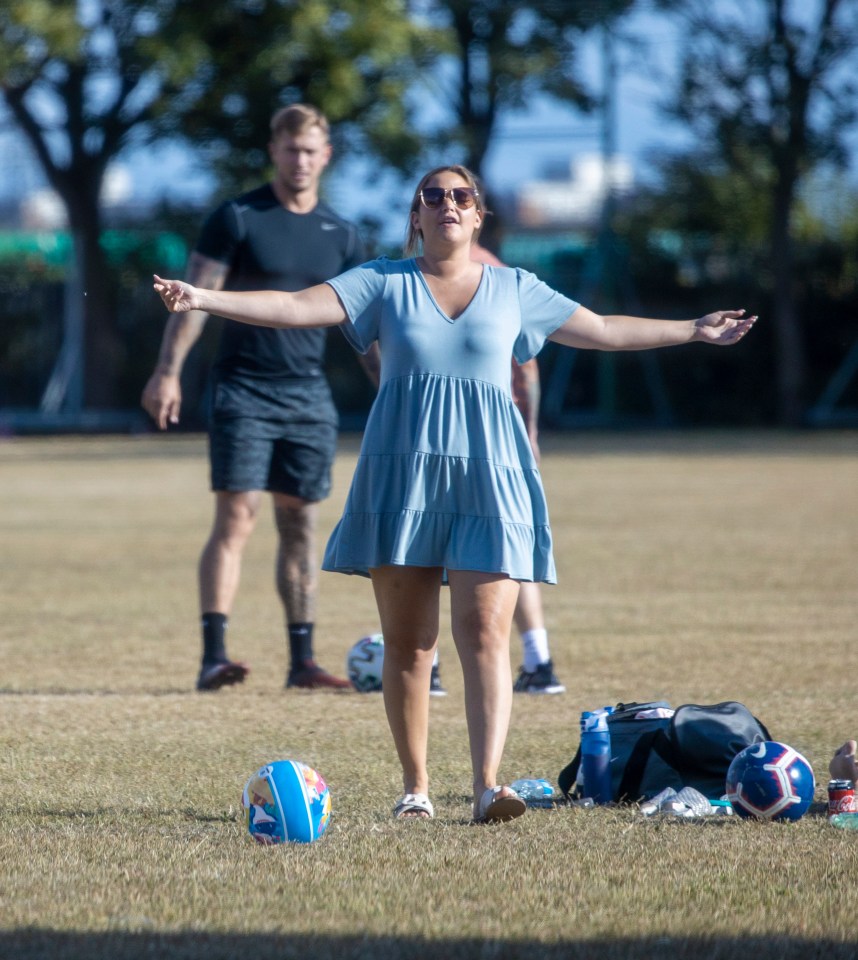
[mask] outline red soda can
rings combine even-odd
[[[856,801],[855,790],[853,781],[846,779],[829,780],[828,787],[828,813],[829,817],[839,813],[853,813],[858,812],[858,805]]]

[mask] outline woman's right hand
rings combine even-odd
[[[202,309],[201,304],[200,293],[197,288],[183,281],[163,279],[154,274],[154,289],[160,296],[168,310],[172,313],[182,313],[194,310]]]

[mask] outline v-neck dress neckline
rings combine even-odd
[[[411,261],[414,272],[415,271],[431,302],[439,314],[450,324],[455,324],[464,316],[469,312],[480,295],[486,275],[485,265],[482,265],[480,280],[475,290],[473,295],[465,307],[456,317],[452,317],[445,311],[441,307],[434,295],[424,273],[419,266],[416,256]]]

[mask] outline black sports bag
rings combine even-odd
[[[685,704],[677,708],[672,717],[640,717],[657,708],[670,708],[665,700],[641,703],[619,703],[608,719],[611,747],[612,793],[614,802],[634,802],[652,797],[668,786],[678,790],[685,786],[694,787],[710,799],[717,799],[724,795],[726,773],[733,758],[744,748],[754,743],[773,739],[766,728],[742,703],[727,701],[712,705]],[[576,782],[581,761],[580,745],[574,759],[559,773],[558,784],[567,799],[579,798],[580,789]]]

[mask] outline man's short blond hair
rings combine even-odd
[[[286,133],[293,136],[300,134],[315,126],[319,128],[327,139],[329,135],[329,124],[325,115],[314,107],[306,104],[296,103],[279,109],[271,118],[270,125],[272,139],[276,139],[281,134]]]

